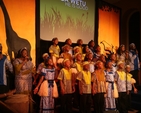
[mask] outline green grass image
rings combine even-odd
[[[89,38],[93,39],[94,35],[94,21],[92,25],[88,24],[88,18],[90,18],[91,17],[88,12],[82,12],[79,17],[74,17],[68,13],[66,16],[66,18],[64,18],[62,13],[56,8],[58,7],[51,7],[51,11],[47,11],[45,7],[45,9],[42,17],[42,19],[40,15],[40,38],[46,40],[47,40],[56,36],[59,38],[59,37],[63,38],[61,37],[65,38],[64,40],[68,37],[74,36],[72,37],[75,38],[87,38],[85,39]]]

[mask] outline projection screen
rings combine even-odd
[[[73,43],[76,43],[77,39],[82,39],[85,45],[86,44],[91,40],[94,40],[94,35],[95,27],[94,29],[95,23],[95,0],[40,0],[40,39],[48,41],[53,40],[51,39],[57,36],[60,42],[64,42],[66,38],[71,38]]]

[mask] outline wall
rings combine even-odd
[[[121,32],[120,43],[125,44],[127,49],[129,46],[129,38],[128,33],[129,35],[128,30],[128,24],[130,16],[135,12],[138,11],[140,12],[140,16],[141,14],[141,7],[140,3],[141,5],[141,0],[120,0],[119,2],[112,4],[114,5],[120,8],[121,8]],[[140,37],[139,41],[141,42],[141,28],[140,31]],[[141,17],[140,19],[140,27],[141,25]],[[140,55],[141,57],[141,53],[140,51]],[[141,46],[140,47],[141,49]]]

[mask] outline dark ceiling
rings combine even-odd
[[[117,3],[118,2],[122,0],[102,0],[111,4]]]

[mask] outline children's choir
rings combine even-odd
[[[102,113],[105,111],[118,111],[121,113],[127,113],[131,106],[130,106],[132,86],[134,92],[137,93],[136,84],[136,80],[133,78],[137,76],[130,73],[130,69],[135,75],[136,69],[140,68],[137,49],[135,51],[135,44],[130,44],[130,51],[125,50],[125,45],[120,45],[118,49],[115,53],[111,52],[108,56],[102,54],[100,45],[95,45],[95,43],[92,39],[88,44],[89,45],[84,45],[82,39],[78,39],[76,47],[72,47],[72,42],[70,38],[66,39],[64,46],[60,48],[58,44],[58,38],[52,38],[52,44],[49,48],[49,53],[44,53],[42,57],[43,57],[44,61],[39,65],[37,69],[37,73],[34,80],[34,85],[36,85],[34,90],[34,94],[37,94],[41,84],[46,80],[48,81],[47,87],[48,91],[48,96],[41,96],[40,103],[40,113],[53,113],[55,108],[55,106],[53,94],[55,85],[53,81],[56,81],[59,94],[61,109],[61,113],[72,113],[72,107],[79,109],[80,113],[91,113],[91,108],[93,108],[95,113]],[[133,62],[137,63],[133,68]],[[39,76],[40,80],[36,81]]]

